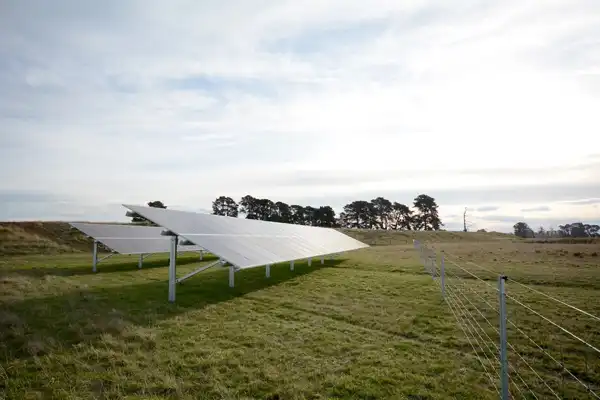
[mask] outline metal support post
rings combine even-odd
[[[442,253],[441,260],[441,283],[442,295],[444,299],[446,297],[445,284],[445,263],[444,256]]]
[[[290,271],[294,271],[294,260],[293,260],[291,261],[290,262]]]
[[[322,255],[320,260],[322,265],[324,264],[324,255],[323,257]]]
[[[267,264],[266,267],[266,277],[269,278],[270,276],[270,264]]]
[[[177,250],[178,236],[171,236],[170,251],[169,276],[169,291],[168,296],[169,302],[175,302],[176,292],[176,268]]]
[[[507,333],[506,326],[507,316],[506,307],[505,284],[507,277],[505,276],[500,276],[498,282],[499,295],[500,325],[500,352],[501,374],[501,400],[509,400],[509,384],[507,352]]]
[[[98,243],[95,239],[94,241],[93,244],[93,271],[94,273],[97,272],[98,254]]]
[[[203,253],[202,249],[199,253],[200,255],[199,259],[201,260],[199,261],[203,261]]]
[[[308,266],[311,266],[312,262],[312,258],[309,258],[308,261]]]
[[[139,255],[138,268],[140,269],[142,268],[144,256],[145,255],[141,254]]]
[[[234,266],[230,266],[229,269],[229,287],[232,288],[234,287],[234,277],[235,271]]]

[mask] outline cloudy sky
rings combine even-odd
[[[600,2],[596,0],[427,1],[363,0],[101,1],[37,1],[5,0],[0,2],[0,219],[124,220],[121,204],[161,200],[174,209],[207,210],[216,196],[228,195],[238,199],[245,194],[307,205],[331,205],[339,211],[348,201],[383,196],[409,205],[420,192],[435,197],[447,228],[456,228],[463,209],[468,206],[472,227],[505,230],[520,219],[536,226],[583,220],[600,222]]]

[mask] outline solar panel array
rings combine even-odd
[[[170,241],[169,237],[160,235],[164,228],[160,227],[134,225],[93,223],[82,223],[72,222],[70,225],[120,254],[143,254],[162,253],[169,252],[170,248]],[[198,245],[191,246],[179,246],[179,251],[198,251],[202,250]]]
[[[338,253],[368,247],[367,245],[331,228],[316,227],[229,217],[132,205],[123,206],[151,221],[183,237],[241,269]]]

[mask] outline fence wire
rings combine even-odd
[[[600,349],[591,340],[598,339],[600,318],[593,314],[571,304],[566,299],[551,295],[523,283],[508,278],[500,291],[499,279],[503,279],[501,274],[475,263],[461,261],[457,257],[445,251],[438,255],[432,247],[418,241],[413,242],[426,272],[440,288],[444,300],[473,351],[485,379],[502,399],[508,398],[502,394],[507,393],[509,398],[532,399],[556,398],[561,399],[600,399]],[[552,315],[552,303],[566,307],[573,315],[570,320]],[[507,390],[503,391],[501,347],[506,348],[506,360]],[[506,320],[506,341],[501,334],[501,318]],[[501,309],[502,301],[506,311],[502,316]]]

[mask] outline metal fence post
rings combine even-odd
[[[500,320],[500,351],[501,373],[501,395],[502,400],[509,400],[509,384],[508,373],[507,346],[507,333],[506,326],[507,316],[506,307],[505,284],[507,277],[503,275],[498,278]]]
[[[441,258],[441,283],[442,295],[444,299],[445,297],[445,265],[444,256],[442,253]]]
[[[94,240],[93,245],[93,272],[97,272],[98,254],[98,241]]]

